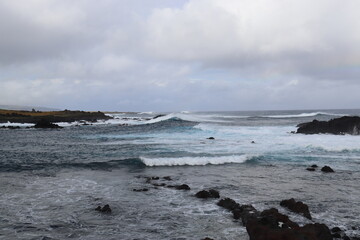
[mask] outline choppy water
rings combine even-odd
[[[250,203],[260,210],[271,207],[276,207],[302,224],[311,222],[304,218],[288,212],[278,205],[281,200],[293,197],[308,204],[315,222],[326,223],[329,227],[340,226],[350,235],[360,235],[360,186],[360,136],[308,135],[291,134],[299,123],[315,119],[325,120],[344,115],[360,115],[360,110],[334,110],[330,111],[310,111],[169,113],[153,119],[158,113],[113,114],[116,119],[87,126],[63,123],[64,128],[60,130],[44,130],[23,128],[18,130],[0,129],[0,239],[111,239],[201,239],[207,236],[216,239],[248,239],[246,231],[238,222],[234,222],[228,212],[216,206],[216,200],[203,201],[192,196],[198,191],[210,187],[219,190],[221,195],[233,198],[241,204]],[[171,184],[188,184],[193,190],[183,191],[166,188],[155,188],[147,183],[142,176],[172,176]],[[336,172],[332,174],[305,171],[310,164],[330,165]],[[113,211],[109,216],[95,211],[95,206],[109,204]],[[133,192],[133,188],[149,188],[148,192]]]

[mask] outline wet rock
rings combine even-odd
[[[309,167],[313,168],[318,168],[318,165],[314,164]]]
[[[331,168],[332,167],[327,166],[325,166],[322,168],[321,169],[322,172],[331,173],[335,171]]]
[[[281,201],[280,205],[283,207],[287,208],[293,212],[298,213],[311,220],[312,218],[307,205],[300,201],[298,202],[293,198],[290,199]]]
[[[216,140],[215,139],[214,137],[210,137],[206,139],[212,140]]]
[[[104,207],[99,206],[94,210],[104,213],[111,213],[112,211],[109,205],[107,204],[105,205],[104,206]]]
[[[251,141],[252,144],[255,144],[255,141]]]
[[[207,237],[203,239],[201,240],[214,240],[214,239]]]
[[[206,199],[209,198],[220,198],[219,192],[215,190],[211,189],[209,190],[204,190],[200,191],[195,194],[195,197],[200,198]]]
[[[187,184],[183,184],[181,185],[169,185],[166,187],[170,188],[174,188],[178,190],[191,190],[191,189]]]
[[[175,189],[180,190],[191,190],[189,186],[186,184],[181,184],[183,185],[179,185],[175,186]]]
[[[164,177],[163,178],[163,179],[168,181],[172,181],[172,178],[170,176],[166,176]]]
[[[312,167],[309,167],[305,169],[308,171],[315,171],[316,169]]]
[[[338,227],[333,227],[331,230],[331,232],[336,233],[337,232],[341,232],[342,230]]]
[[[332,236],[334,238],[341,238],[341,234],[339,233],[333,233]]]
[[[144,188],[142,189],[133,189],[134,192],[145,192],[149,190],[150,189]]]
[[[259,212],[251,205],[242,205],[232,210],[234,220],[235,219],[241,219],[244,226],[246,226],[246,225],[250,218],[251,219],[259,216]]]
[[[265,210],[259,215],[262,217],[269,217],[274,219],[277,223],[279,227],[284,228],[289,228],[293,229],[294,228],[298,228],[299,226],[298,224],[290,220],[288,216],[280,213],[278,211],[276,208],[270,208],[272,209]]]
[[[39,120],[35,125],[34,128],[54,128],[52,129],[56,128],[54,129],[58,128],[62,128],[62,127],[56,124],[54,124],[47,120],[43,119]]]
[[[228,198],[223,198],[225,199],[221,199],[217,204],[218,206],[222,207],[231,211],[235,209],[240,208],[240,205],[232,199]]]
[[[297,133],[310,134],[328,133],[331,134],[341,135],[345,134],[358,135],[360,134],[360,117],[356,116],[350,117],[352,116],[345,116],[340,118],[332,119],[329,121],[322,121],[314,120],[311,122],[303,123],[298,125]]]
[[[322,224],[308,224],[303,227],[289,228],[283,228],[275,219],[267,217],[260,217],[258,218],[252,218],[246,225],[246,229],[248,233],[251,240],[305,240],[333,240],[330,231],[326,225]]]

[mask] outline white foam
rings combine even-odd
[[[296,118],[307,117],[311,117],[319,115],[339,116],[347,116],[347,114],[339,114],[323,112],[313,112],[309,113],[303,113],[291,115],[266,115],[262,117],[277,118]]]
[[[180,119],[185,121],[198,122],[216,122],[220,123],[222,122],[226,122],[228,121],[224,121],[212,119],[212,116],[208,115],[203,115],[205,116],[200,115],[196,115],[177,113],[173,113],[147,121],[144,123],[155,123],[168,120],[171,119]]]
[[[0,127],[4,127],[3,126],[7,127],[11,126],[12,127],[18,127],[16,126],[23,127],[31,127],[35,125],[36,124],[30,123],[16,123],[9,122],[5,123],[0,123]]]
[[[151,115],[155,113],[150,111],[148,112],[141,112],[137,114],[141,115],[145,115],[143,114]]]
[[[170,158],[151,158],[141,157],[141,161],[147,166],[178,166],[189,165],[193,166],[198,165],[206,165],[211,164],[216,165],[228,163],[243,163],[253,157],[254,156],[244,155],[234,155],[230,156],[210,157],[192,157]]]

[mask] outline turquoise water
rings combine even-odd
[[[0,154],[0,202],[1,207],[0,221],[0,239],[41,239],[46,236],[55,239],[200,239],[207,236],[217,239],[247,239],[246,231],[239,223],[233,222],[229,214],[216,206],[216,201],[199,201],[192,196],[198,191],[210,187],[220,190],[220,195],[231,197],[241,203],[250,203],[261,209],[275,206],[303,224],[309,221],[280,209],[279,202],[283,199],[293,197],[308,204],[315,221],[345,228],[349,236],[359,234],[359,207],[360,191],[358,185],[360,178],[360,136],[308,135],[292,134],[297,124],[315,119],[324,120],[346,115],[360,115],[360,110],[321,110],[317,111],[219,112],[203,112],[161,113],[165,116],[154,118],[158,113],[111,114],[116,119],[87,126],[78,126],[79,123],[62,124],[65,128],[58,130],[45,130],[21,128],[17,130],[0,129]],[[174,184],[188,183],[192,189],[189,193],[166,188],[156,189],[139,176],[171,176]],[[313,164],[330,166],[337,172],[333,174],[324,174],[319,171],[309,172],[304,169]],[[113,210],[112,215],[103,215],[93,210],[96,206],[109,203]],[[149,188],[149,192],[132,192],[133,188]]]

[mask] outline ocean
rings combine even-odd
[[[360,116],[360,110],[332,110],[300,111],[287,111],[212,112],[142,113],[110,113],[115,119],[86,124],[80,123],[60,123],[64,128],[59,130],[26,128],[29,124],[25,124],[19,129],[0,129],[0,239],[84,239],[88,240],[109,239],[201,239],[208,237],[215,239],[249,239],[245,228],[231,217],[231,213],[217,206],[217,199],[204,200],[193,197],[196,192],[210,188],[219,190],[221,197],[229,197],[242,204],[251,204],[260,211],[274,206],[301,225],[315,222],[324,223],[331,228],[336,226],[342,228],[348,236],[360,236],[360,136],[319,134],[315,135],[293,134],[297,124],[314,120],[328,120],[342,116]],[[307,203],[314,220],[309,220],[280,207],[279,201],[291,198]],[[334,169],[335,173],[310,172],[305,169],[314,163],[320,167],[327,165]],[[171,185],[188,184],[192,190],[187,191],[161,186],[161,184]],[[95,207],[109,204],[112,210],[111,215],[95,211]],[[148,177],[160,178],[152,181],[160,186],[149,184]],[[171,180],[164,180],[164,176],[170,176]],[[133,191],[145,188],[149,191]]]

